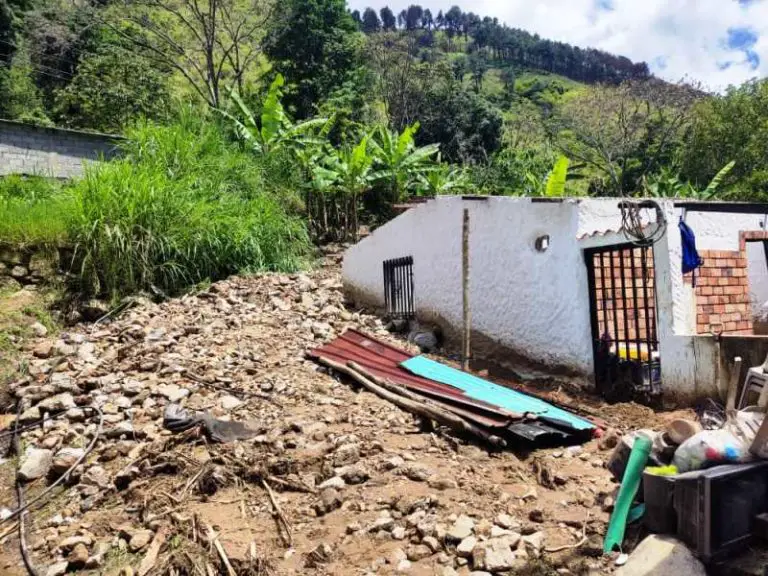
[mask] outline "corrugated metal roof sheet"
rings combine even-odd
[[[567,438],[572,434],[583,435],[595,428],[591,423],[539,399],[530,396],[457,371],[461,378],[447,377],[454,369],[435,362],[429,365],[439,366],[440,370],[427,370],[423,376],[408,371],[403,365],[418,369],[426,358],[417,357],[356,330],[349,330],[336,340],[308,353],[310,357],[327,359],[343,365],[353,362],[358,364],[372,375],[399,385],[476,425],[492,430],[494,434],[507,435],[511,434],[526,439]],[[518,425],[526,422],[531,424],[522,431]],[[479,388],[489,394],[477,394]]]
[[[309,352],[310,357],[323,357],[344,364],[351,361],[357,363],[378,377],[391,381],[419,394],[429,397],[434,402],[456,414],[471,420],[480,425],[494,428],[507,426],[514,420],[519,420],[521,416],[488,403],[470,398],[458,389],[414,375],[401,367],[400,363],[414,357],[403,351],[355,330],[348,330],[343,335],[327,345]]]
[[[596,428],[590,422],[537,398],[485,380],[473,375],[434,361],[423,356],[417,356],[400,363],[402,367],[417,375],[439,382],[461,390],[468,396],[476,400],[481,400],[502,408],[524,414],[532,414],[550,423],[572,428],[579,431],[590,430]]]

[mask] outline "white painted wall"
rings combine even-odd
[[[766,253],[762,241],[755,242],[747,242],[746,246],[747,256],[747,269],[750,288],[750,299],[752,303],[752,313],[756,314],[768,300],[768,263],[766,260]]]
[[[481,200],[464,200],[459,197],[440,197],[414,208],[382,227],[346,252],[343,268],[345,286],[356,296],[383,306],[382,261],[408,255],[414,256],[415,306],[418,314],[436,314],[458,329],[462,321],[461,258],[462,209],[470,210],[470,240],[472,329],[529,358],[545,364],[563,366],[589,376],[593,371],[588,286],[582,249],[625,242],[617,199],[566,200],[558,203],[536,202],[526,198],[492,197]],[[659,345],[664,389],[684,398],[717,393],[716,352],[712,338],[695,336],[695,305],[692,287],[684,285],[681,267],[682,252],[677,223],[683,211],[674,207],[673,201],[660,202],[668,222],[668,233],[654,246]],[[707,212],[687,212],[684,217],[695,233],[700,250],[738,250],[740,230],[761,230],[764,216]],[[551,247],[543,254],[533,248],[537,236],[549,234]]]
[[[470,210],[470,239],[472,327],[522,355],[549,365],[559,365],[587,375],[592,372],[591,332],[586,268],[577,240],[583,207],[574,199],[559,203],[539,203],[526,198],[491,197],[485,200],[463,200],[459,197],[439,197],[404,214],[381,228],[347,252],[344,262],[344,278],[348,286],[380,304],[383,298],[382,261],[412,254],[414,259],[415,306],[419,313],[435,313],[458,327],[462,319],[461,261],[461,233],[463,208]],[[614,213],[587,210],[591,222],[600,226],[620,224],[613,200]],[[545,234],[550,235],[550,248],[542,254],[534,249],[535,238]]]

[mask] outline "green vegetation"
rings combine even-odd
[[[114,298],[139,290],[168,295],[237,272],[296,269],[304,264],[314,242],[355,239],[361,222],[373,227],[392,217],[394,205],[412,197],[463,193],[544,196],[644,196],[768,200],[768,80],[755,80],[718,96],[686,84],[671,84],[650,76],[647,65],[599,51],[553,42],[453,6],[434,14],[415,3],[396,15],[388,8],[349,13],[343,0],[199,0],[144,0],[140,3],[0,0],[0,116],[23,121],[127,134],[123,158],[91,169],[83,179],[65,184],[34,178],[11,177],[0,181],[0,244],[46,247],[65,244],[76,248],[71,268],[78,292]]]
[[[65,241],[67,237],[67,226],[74,208],[72,196],[65,191],[59,183],[38,177],[25,178],[18,176],[10,176],[0,180],[0,242],[16,246],[55,246]]]
[[[218,279],[237,272],[245,273],[266,270],[294,270],[302,266],[309,251],[308,235],[301,219],[286,212],[292,191],[272,188],[263,181],[265,168],[276,174],[275,164],[265,166],[229,141],[215,123],[184,114],[170,126],[142,125],[130,131],[123,159],[92,168],[83,179],[65,187],[45,186],[41,180],[4,179],[0,194],[9,209],[0,213],[0,242],[15,245],[69,244],[76,248],[72,270],[81,293],[117,297],[139,291],[172,294],[205,279]]]

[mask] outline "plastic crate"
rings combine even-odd
[[[674,506],[677,518],[677,535],[703,561],[707,563],[720,560],[748,546],[756,524],[755,516],[768,511],[768,462],[762,461],[749,464],[719,466],[705,470],[682,474],[675,477],[674,490]]]

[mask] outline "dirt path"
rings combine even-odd
[[[482,567],[498,573],[532,574],[611,573],[610,561],[599,558],[614,484],[604,466],[610,452],[600,450],[597,441],[575,448],[538,451],[528,456],[511,452],[489,453],[485,448],[424,427],[424,423],[369,393],[360,392],[303,357],[306,351],[354,326],[397,343],[376,317],[345,309],[340,289],[339,254],[330,254],[322,266],[309,275],[232,278],[202,292],[157,305],[146,302],[106,325],[83,325],[55,340],[33,339],[25,353],[29,373],[12,387],[26,409],[21,421],[33,421],[47,410],[64,409],[62,416],[23,434],[23,446],[44,450],[43,459],[54,454],[54,467],[64,469],[97,432],[88,405],[100,406],[105,422],[95,449],[53,500],[32,515],[28,538],[32,557],[41,575],[57,576],[67,570],[96,574],[132,574],[150,553],[152,540],[166,534],[152,574],[206,574],[208,563],[215,573],[226,574],[211,542],[209,526],[238,574],[463,574]],[[246,422],[257,432],[253,439],[225,445],[210,444],[196,431],[173,435],[163,428],[163,410],[170,400],[220,417]],[[666,416],[632,405],[610,407],[559,389],[546,391],[570,402],[585,402],[611,422],[660,426]],[[3,542],[0,574],[19,574],[18,541],[14,534]],[[16,508],[11,486],[16,460],[0,465],[0,507]],[[268,483],[290,530],[290,537],[276,520],[263,480]],[[547,487],[540,485],[534,471],[546,467],[555,480]],[[585,534],[588,542],[578,548],[550,554],[547,550],[576,544]],[[43,477],[29,484],[32,495],[47,484]],[[0,533],[12,524],[4,521]]]

